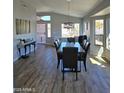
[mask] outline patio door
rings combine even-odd
[[[40,23],[38,23],[37,26],[37,43],[46,43],[46,24]]]

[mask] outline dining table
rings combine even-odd
[[[66,47],[77,47],[78,49],[78,53],[80,53],[85,52],[81,45],[80,46],[79,42],[62,42],[58,50],[56,51],[61,52],[63,52],[63,48]]]

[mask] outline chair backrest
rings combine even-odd
[[[78,38],[78,42],[81,43],[82,43],[82,36],[79,36]]]
[[[87,42],[87,40],[83,40],[83,43],[82,41],[81,45],[84,50]]]
[[[79,35],[78,41],[84,50],[87,40],[87,35],[81,35],[80,37]]]
[[[63,64],[64,68],[73,68],[77,67],[77,63],[78,57],[77,59],[78,55],[78,48],[76,47],[64,47],[63,50]]]
[[[57,43],[58,43],[58,47],[60,47],[61,43],[59,39],[56,39]]]
[[[59,46],[57,42],[58,41],[54,41],[54,44],[57,51],[59,47]]]
[[[87,56],[90,45],[89,41],[88,43],[87,41],[84,48],[85,52],[82,54],[81,55],[81,59],[85,60],[86,61]]]
[[[83,35],[83,40],[87,40],[87,35]]]
[[[75,38],[70,37],[72,38],[67,38],[67,41],[70,42],[75,42]]]
[[[84,40],[87,40],[87,35],[80,35],[78,39],[79,44],[80,43],[83,43]]]
[[[85,49],[84,47],[86,54],[88,52],[90,45],[90,43],[88,42],[86,42],[85,47]]]

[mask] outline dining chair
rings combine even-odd
[[[90,45],[89,41],[88,43],[87,41],[84,48],[84,52],[83,52],[78,55],[78,59],[79,61],[83,61],[84,67],[86,72],[87,70],[86,63],[87,55]]]
[[[57,62],[57,70],[59,67],[60,61],[62,58],[62,53],[58,51],[59,47],[58,43],[56,42],[58,41],[54,41],[55,48],[56,48],[57,60],[58,64]]]
[[[56,39],[57,43],[58,43],[58,47],[60,47],[61,43],[62,42],[58,39]]]
[[[63,50],[63,55],[62,62],[63,60],[62,64],[63,63],[62,65],[63,69],[62,67],[63,77],[63,81],[64,79],[65,68],[69,68],[69,70],[75,72],[76,72],[76,81],[77,79],[77,68],[78,54],[78,48],[76,47],[64,47]],[[74,70],[75,71],[73,71],[73,70]]]
[[[78,41],[84,50],[85,45],[87,41],[87,35],[80,35],[78,39]]]
[[[56,40],[54,41],[54,45],[56,49],[57,51],[58,49],[58,44]]]
[[[71,43],[71,42],[75,43],[75,38],[71,37],[66,39],[68,40],[67,41]]]

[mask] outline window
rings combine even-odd
[[[85,32],[86,31],[88,30],[88,22],[85,22],[84,25]]]
[[[103,45],[103,41],[104,29],[104,20],[102,19],[98,20],[95,20],[95,45]]]
[[[46,21],[51,21],[51,16],[41,16],[41,20]]]
[[[47,36],[50,37],[51,37],[51,24],[49,22],[47,25]]]
[[[64,28],[64,24],[61,25],[62,33],[62,37],[66,38],[69,37],[74,37],[79,36],[79,29],[80,31],[79,27],[79,23],[75,23],[74,26],[74,28],[72,29],[68,29]]]

